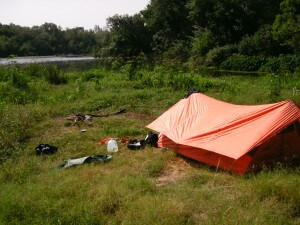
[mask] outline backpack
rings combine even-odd
[[[153,147],[157,147],[158,135],[150,131],[149,131],[145,139],[145,143],[148,144]]]

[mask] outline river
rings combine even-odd
[[[78,61],[93,60],[96,58],[89,56],[72,56],[68,57],[52,56],[34,56],[32,57],[24,57],[6,58],[0,58],[0,65],[8,65],[14,63],[20,64],[37,63],[57,62]]]

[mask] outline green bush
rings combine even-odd
[[[187,90],[195,86],[197,79],[190,74],[180,73],[176,73],[178,74],[172,74],[167,77],[167,86],[168,86],[175,90]]]
[[[101,70],[95,69],[91,69],[93,70],[90,70],[86,72],[83,73],[83,80],[86,81],[90,81],[102,79],[104,76]]]
[[[111,64],[111,69],[114,70],[120,70],[120,69],[124,64],[124,62],[120,60],[114,60]]]
[[[195,37],[192,44],[192,49],[191,51],[192,57],[196,58],[203,57],[208,53],[208,51],[214,47],[215,47],[215,44],[214,37],[211,31],[207,30],[209,31],[197,31],[195,35]]]
[[[43,73],[44,69],[44,67],[38,64],[34,63],[30,64],[23,70],[25,70],[25,74],[29,77],[36,77],[34,78],[38,77],[41,77]]]
[[[19,104],[23,105],[31,102],[35,102],[38,98],[38,96],[37,89],[32,84],[31,86],[26,75],[26,70],[23,69],[15,66],[11,66],[11,67],[4,68],[0,70],[1,79],[0,80],[0,98],[2,103],[8,103]]]
[[[28,80],[27,80],[23,70],[22,71],[19,67],[13,66],[9,67],[0,68],[0,82],[9,82],[9,84],[17,88],[22,89],[28,89]]]
[[[45,79],[51,84],[59,85],[60,84],[65,84],[67,83],[67,79],[63,76],[61,72],[58,68],[58,67],[54,65],[50,65],[46,67]]]
[[[238,50],[239,54],[244,55],[248,55],[252,56],[255,55],[261,55],[268,56],[277,55],[278,53],[283,51],[283,50],[277,41],[274,40],[272,33],[272,26],[270,25],[264,25],[253,35],[251,36],[247,35],[242,38],[242,39],[238,44]]]
[[[137,68],[137,64],[136,61],[132,60],[128,61],[127,61],[124,66],[122,66],[121,70],[123,70],[121,71],[127,75],[129,80],[134,80],[135,78]]]
[[[24,71],[22,71],[15,67],[11,67],[9,70],[9,83],[13,86],[20,89],[27,89],[29,88],[27,79],[26,78],[23,72]]]
[[[232,54],[237,52],[237,47],[234,45],[224,45],[226,46],[218,47],[217,47],[209,51],[206,56],[204,64],[207,66],[212,66],[219,67],[222,62],[232,55]]]
[[[300,70],[300,56],[298,55],[281,55],[278,57],[274,57],[270,59],[262,66],[260,70],[262,71],[273,72],[285,72],[290,73],[299,72]]]
[[[4,67],[0,67],[0,82],[3,82],[8,81],[8,76],[7,69]]]
[[[186,62],[189,56],[189,47],[187,42],[181,41],[176,41],[178,42],[174,42],[170,48],[166,51],[163,53],[163,57],[164,63],[174,62],[178,62],[181,63]]]
[[[17,104],[24,105],[28,103],[37,101],[37,100],[39,97],[38,93],[36,88],[32,86],[27,86],[29,87],[25,89],[21,88],[18,88],[10,84],[12,83],[9,82],[0,82],[0,97],[1,101],[0,102]]]
[[[226,60],[222,62],[220,68],[223,69],[227,70],[244,71],[258,71],[262,65],[266,62],[266,59],[264,57],[260,56],[251,56],[237,55],[233,55]]]

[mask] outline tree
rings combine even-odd
[[[281,14],[277,15],[273,25],[273,32],[274,38],[281,42],[283,46],[290,48],[294,53],[299,54],[300,52],[300,16],[299,12],[300,8],[300,0],[285,0],[280,4]]]
[[[48,37],[48,42],[51,47],[52,52],[55,54],[59,54],[64,52],[66,43],[65,42],[62,29],[56,25],[52,23],[45,23],[39,27],[41,33],[47,33]]]
[[[9,45],[8,47],[9,38],[5,36],[0,35],[0,57],[6,57],[10,54]]]
[[[182,40],[186,40],[188,36],[192,35],[192,28],[191,23],[188,19],[188,10],[186,7],[187,0],[151,0],[150,4],[147,6],[146,10],[142,11],[141,13],[145,19],[146,23],[150,30],[153,37],[152,47],[155,51],[159,53],[171,47],[175,41]]]
[[[85,31],[83,27],[78,27],[71,29],[67,29],[64,34],[64,38],[66,42],[66,50],[67,54],[71,53],[72,54],[76,54],[91,53],[93,49],[96,44],[95,36],[94,35],[94,31]]]
[[[107,19],[107,24],[111,32],[111,54],[115,56],[136,56],[142,53],[148,54],[151,50],[150,44],[151,42],[151,38],[150,34],[149,29],[146,24],[144,18],[139,14],[133,16],[123,15],[125,16],[116,15]]]

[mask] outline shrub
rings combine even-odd
[[[266,62],[266,59],[264,57],[260,56],[249,56],[237,55],[233,55],[226,60],[222,62],[220,68],[223,69],[227,70],[244,71],[258,71],[262,65]]]
[[[209,51],[206,56],[204,64],[207,66],[212,66],[219,67],[222,62],[232,55],[232,54],[237,52],[237,47],[234,45],[224,45],[226,46],[218,47],[217,47]]]
[[[195,58],[204,57],[208,52],[211,49],[215,46],[215,43],[212,32],[208,30],[209,31],[198,31],[195,33],[195,37],[192,44],[192,48],[191,53],[193,58]]]
[[[177,62],[181,63],[186,62],[189,56],[189,47],[187,43],[183,41],[177,41],[172,44],[172,45],[168,50],[163,53],[163,56],[164,62]]]
[[[37,88],[36,90],[35,86],[30,86],[28,80],[26,76],[26,71],[15,66],[11,66],[11,67],[4,68],[0,70],[1,79],[0,80],[0,98],[2,103],[25,104],[36,101],[38,97]]]
[[[19,104],[24,105],[31,102],[35,102],[38,98],[39,96],[36,88],[34,87],[29,87],[25,89],[21,88],[18,88],[10,84],[12,83],[8,82],[3,82],[1,83],[0,84],[0,97],[1,101],[0,102],[8,103]]]
[[[67,83],[67,79],[62,75],[60,70],[59,70],[57,66],[52,65],[48,65],[50,66],[46,67],[45,79],[51,84],[60,85],[58,84],[63,84]]]
[[[136,61],[132,60],[128,61],[127,61],[123,67],[122,65],[122,71],[127,75],[129,80],[134,80],[135,78],[137,67],[137,65]]]
[[[178,73],[175,75],[172,74],[169,78],[167,84],[175,90],[187,90],[195,86],[196,80],[191,74]]]
[[[11,85],[19,89],[21,89],[25,90],[29,88],[27,79],[25,77],[24,73],[18,68],[14,66],[12,67],[10,67],[7,71],[7,77],[10,85]]]
[[[244,55],[262,55],[266,56],[277,55],[280,51],[282,52],[283,50],[279,44],[278,42],[273,39],[272,30],[272,26],[270,25],[264,25],[253,35],[251,36],[247,35],[242,38],[238,45],[238,50],[239,54]]]
[[[116,60],[114,60],[111,64],[111,69],[114,70],[120,70],[120,69],[124,64],[124,62],[118,59]]]
[[[299,72],[300,70],[300,56],[298,55],[281,55],[278,57],[274,57],[268,60],[268,62],[262,66],[260,70],[262,71],[273,72],[289,72],[287,73]]]
[[[8,81],[9,78],[8,75],[7,69],[4,67],[0,67],[0,82],[3,82]]]
[[[83,74],[83,80],[86,81],[90,81],[102,79],[104,76],[101,70],[95,69],[93,69],[88,71],[84,73]]]
[[[41,77],[44,70],[44,67],[41,66],[37,64],[33,63],[34,64],[29,64],[25,69],[25,74],[29,77]]]

